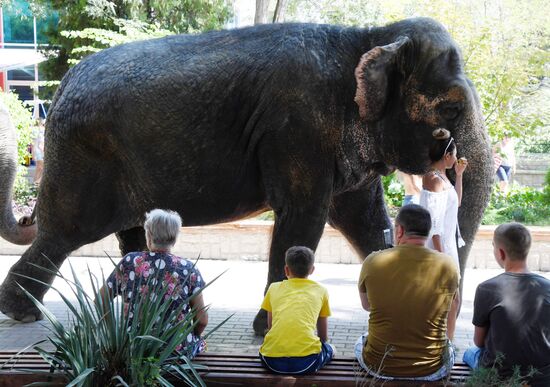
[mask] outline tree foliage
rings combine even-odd
[[[28,144],[32,143],[32,134],[34,127],[32,122],[30,109],[24,106],[17,96],[17,95],[12,92],[5,93],[0,91],[0,100],[6,105],[9,112],[11,121],[16,131],[17,139],[18,161],[19,164],[24,163],[25,159],[30,155],[28,151]]]
[[[544,0],[451,0],[395,0],[391,2],[379,0],[290,0],[289,13],[294,20],[321,22],[360,26],[381,25],[408,17],[421,16],[431,17],[443,23],[462,49],[468,75],[475,84],[481,100],[489,133],[495,140],[507,133],[520,137],[531,134],[550,124],[548,108],[548,100],[540,102],[539,97],[547,94],[539,93],[543,79],[549,75],[550,51],[550,25],[544,10],[547,4]]]
[[[170,31],[158,28],[158,27],[141,21],[120,19],[113,19],[114,24],[118,27],[117,31],[99,28],[86,28],[82,30],[66,31],[60,31],[61,36],[74,41],[79,40],[81,45],[73,48],[67,61],[69,65],[73,65],[79,62],[85,56],[103,49],[127,42],[156,38],[172,34]]]
[[[71,66],[84,56],[104,48],[129,41],[154,38],[173,33],[193,33],[221,28],[231,15],[230,9],[224,0],[55,0],[35,0],[31,2],[34,15],[51,20],[47,33],[50,47],[44,51],[49,59],[41,65],[40,69],[47,80],[59,80]]]

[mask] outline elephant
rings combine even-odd
[[[232,221],[272,209],[275,217],[268,263],[267,285],[284,279],[284,252],[296,244],[316,249],[326,222],[341,231],[362,259],[373,251],[385,248],[384,230],[392,229],[380,178],[396,169],[418,175],[429,169],[428,149],[434,128],[448,128],[457,143],[460,156],[468,158],[469,166],[463,177],[464,192],[458,220],[466,246],[459,251],[462,274],[477,229],[489,198],[493,176],[491,151],[476,90],[464,73],[462,53],[440,22],[427,18],[412,18],[379,27],[361,28],[329,25],[281,23],[190,35],[179,35],[119,45],[88,56],[66,73],[55,95],[47,118],[45,140],[45,168],[33,217],[37,224],[30,246],[10,270],[0,289],[0,310],[13,319],[30,322],[42,317],[17,284],[41,301],[54,276],[35,266],[58,267],[73,250],[116,232],[122,254],[146,248],[143,226],[144,214],[154,208],[167,208],[181,213],[184,227]],[[8,241],[30,243],[25,227],[16,222],[6,204],[11,196],[10,179],[3,178],[1,235]],[[253,322],[254,330],[261,335],[266,325],[266,315],[260,311]],[[15,166],[2,162],[2,176],[13,176]]]

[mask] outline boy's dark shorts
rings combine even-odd
[[[314,354],[302,357],[266,357],[261,354],[259,354],[262,364],[269,370],[275,373],[286,374],[295,374],[293,375],[313,373],[317,371],[329,362],[334,357],[333,347],[326,343],[321,343],[321,352],[317,354]]]

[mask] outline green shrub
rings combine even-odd
[[[526,186],[513,186],[508,193],[503,193],[495,186],[493,190],[490,202],[484,214],[482,224],[499,224],[514,221],[530,225],[536,225],[543,226],[550,225],[550,190],[548,183],[542,191],[535,188]]]
[[[37,196],[37,187],[29,182],[26,177],[19,173],[16,177],[13,192],[13,199],[16,204],[20,206],[34,206]]]
[[[543,191],[543,202],[546,206],[550,206],[550,169],[548,169],[548,170],[545,177],[545,185]]]
[[[28,144],[32,143],[32,135],[33,127],[31,111],[26,107],[22,103],[18,98],[17,95],[12,92],[5,93],[0,91],[0,99],[7,107],[10,114],[11,121],[15,128],[17,135],[18,147],[17,145],[18,153],[18,162],[23,165],[25,158],[30,155],[28,151]]]
[[[390,216],[395,217],[397,214],[402,204],[405,195],[404,188],[400,181],[398,180],[396,172],[389,175],[381,177],[384,190],[384,196],[385,200]]]
[[[472,371],[472,375],[467,379],[465,385],[468,387],[521,387],[525,385],[525,380],[535,375],[536,371],[532,366],[527,374],[528,375],[522,375],[519,366],[514,366],[512,376],[505,378],[499,375],[498,369],[501,367],[504,356],[502,353],[497,353],[495,361],[491,367],[480,367]]]
[[[263,213],[255,217],[255,219],[260,220],[270,221],[274,221],[274,213],[271,209],[270,211],[263,212]]]
[[[13,193],[12,208],[13,212],[18,216],[30,216],[32,213],[36,204],[37,198],[37,189],[35,185],[28,182],[26,178],[22,173],[18,173],[16,176]]]

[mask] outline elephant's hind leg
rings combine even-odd
[[[95,188],[96,195],[93,203],[84,195],[74,195],[75,200],[68,204],[55,202],[45,195],[39,197],[38,226],[38,234],[35,240],[19,260],[11,268],[0,288],[0,311],[16,320],[30,322],[42,318],[39,310],[21,289],[19,284],[41,302],[51,283],[55,278],[55,269],[60,268],[67,256],[73,251],[86,244],[94,242],[121,229],[123,221],[115,216],[113,211],[98,211],[96,203],[105,203],[113,198],[106,195],[109,189],[100,190]],[[51,270],[49,271],[39,268],[41,267]]]
[[[49,270],[55,271],[60,264],[67,256],[70,250],[65,247],[62,243],[53,243],[45,241],[38,237],[22,256],[21,259],[12,266],[6,278],[0,288],[0,311],[13,319],[24,322],[31,322],[42,319],[43,315],[21,288],[23,288],[33,295],[38,301],[42,302],[43,297],[48,289],[47,284],[53,283],[54,275]]]

